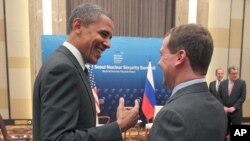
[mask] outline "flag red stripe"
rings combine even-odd
[[[96,110],[97,113],[100,113],[100,106],[99,102],[98,95],[96,87],[95,87],[93,88],[92,89],[92,90],[94,98]]]
[[[146,95],[145,93],[143,97],[142,110],[145,116],[148,120],[152,118],[153,118],[154,113],[154,109],[153,105],[151,105],[150,101],[149,101],[147,96]]]

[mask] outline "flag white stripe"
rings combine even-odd
[[[99,100],[96,88],[95,86],[93,89],[92,87],[92,90],[94,98],[96,110],[97,113],[100,113],[100,109]]]
[[[151,61],[149,61],[148,70],[147,74],[147,78],[149,81],[153,89],[154,91],[155,89],[153,77],[153,75],[152,68]]]

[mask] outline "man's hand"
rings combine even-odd
[[[236,109],[235,107],[229,107],[228,110],[229,113],[233,113]]]
[[[228,107],[225,107],[224,105],[224,109],[225,113],[226,113],[230,112],[228,111]]]
[[[124,104],[124,98],[120,98],[119,101],[119,105],[117,109],[117,115],[116,113],[117,121],[117,122],[122,131],[123,132],[136,125],[137,122],[139,117],[139,103],[136,99],[135,102],[135,103],[134,107],[125,107]]]

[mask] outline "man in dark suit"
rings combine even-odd
[[[224,74],[224,70],[221,68],[217,68],[215,72],[216,80],[215,80],[211,82],[210,82],[209,86],[209,90],[219,101],[220,99],[220,97],[218,93],[220,83],[223,81]]]
[[[222,102],[224,106],[224,109],[228,116],[229,122],[229,124],[240,125],[242,120],[242,107],[244,100],[245,102],[246,94],[246,84],[244,80],[242,80],[238,79],[239,70],[237,67],[233,66],[232,66],[228,68],[228,79],[222,82],[219,88],[219,94]]]
[[[172,92],[171,96],[163,108],[159,111],[154,120],[149,136],[149,141],[223,141],[225,138],[227,126],[227,118],[222,105],[209,91],[205,78],[212,55],[213,51],[213,41],[209,31],[200,25],[196,24],[189,24],[185,25],[182,25],[172,29],[170,31],[164,39],[163,44],[160,50],[161,57],[159,61],[159,65],[163,72],[163,82]]]
[[[92,4],[84,4],[75,9],[69,18],[68,27],[70,31],[67,41],[63,43],[41,68],[34,85],[33,102],[33,140],[38,141],[122,141],[122,132],[125,131],[137,123],[139,110],[139,104],[137,100],[134,107],[124,107],[124,99],[120,97],[119,105],[117,109],[117,121],[107,125],[99,127],[96,127],[96,113],[95,106],[88,76],[88,71],[85,65],[87,63],[96,64],[104,51],[110,47],[110,40],[112,36],[114,26],[112,19],[109,14],[96,5]]]

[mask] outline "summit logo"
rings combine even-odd
[[[115,53],[113,57],[114,64],[121,64],[123,60],[123,52],[119,51],[115,51]]]

